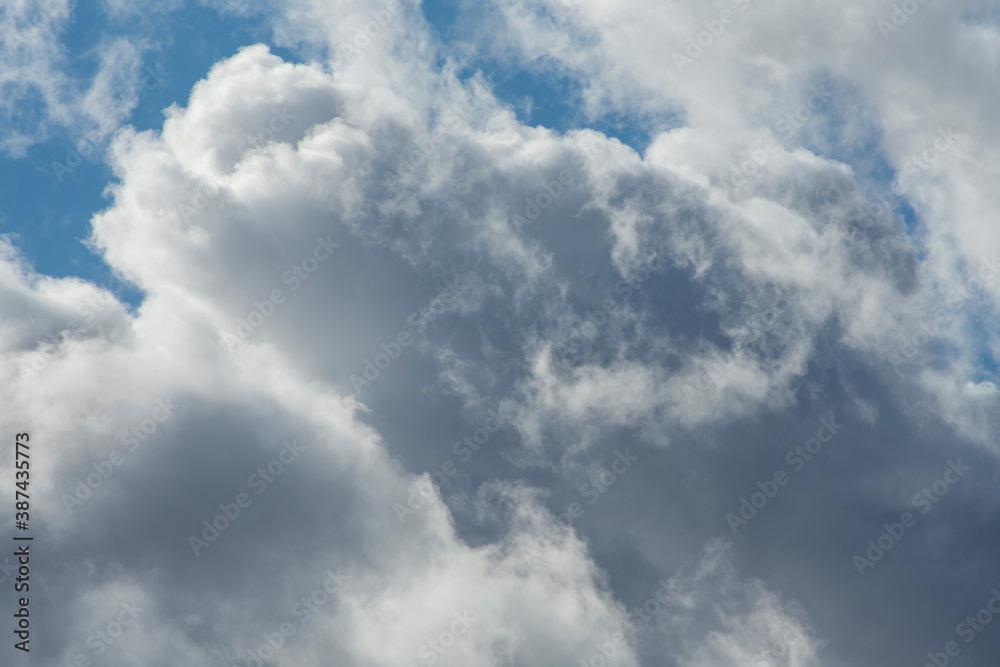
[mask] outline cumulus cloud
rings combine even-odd
[[[525,492],[496,488],[499,503],[519,518],[494,542],[474,549],[458,539],[442,501],[425,495],[426,480],[403,472],[386,454],[376,433],[356,420],[359,403],[322,387],[281,350],[280,336],[268,340],[263,333],[231,350],[222,340],[259,285],[280,289],[285,259],[308,253],[327,230],[347,242],[351,232],[309,191],[315,172],[353,150],[357,159],[372,159],[370,130],[343,119],[348,96],[318,67],[287,65],[257,46],[218,66],[195,92],[188,109],[172,111],[162,134],[124,134],[115,144],[119,177],[112,207],[95,218],[95,243],[110,261],[147,293],[135,315],[78,280],[54,281],[31,273],[8,246],[3,300],[32,314],[34,330],[7,329],[5,403],[36,442],[51,443],[50,454],[34,468],[51,548],[41,567],[60,571],[58,593],[67,604],[43,651],[53,661],[69,663],[80,653],[111,664],[186,662],[203,665],[226,653],[244,660],[287,622],[293,630],[275,661],[323,665],[331,653],[347,664],[411,664],[437,654],[442,664],[571,662],[597,630],[621,630],[624,618],[580,538],[559,527]],[[293,328],[319,335],[312,343],[328,350],[332,323],[310,321],[310,306],[285,285],[288,300],[279,316]],[[305,625],[293,603],[323,586],[328,569],[347,577],[337,597]],[[167,202],[182,202],[201,177],[227,181],[187,223],[179,208],[165,211]],[[112,619],[120,603],[146,608],[118,643],[102,639],[100,618]],[[313,279],[329,286],[355,269],[341,250]],[[411,502],[411,494],[426,504],[419,515],[401,524],[394,506]],[[240,144],[266,126],[281,137],[255,148]],[[513,547],[529,538],[552,543],[540,558]],[[78,305],[106,303],[92,323],[83,322]],[[51,350],[27,344],[44,333],[56,336]],[[303,449],[299,465],[283,444],[290,441]],[[287,225],[294,200],[301,201],[296,227]],[[259,256],[253,254],[253,226],[259,225]],[[234,281],[241,272],[249,281],[236,291]],[[234,97],[237,83],[253,97]],[[243,217],[256,208],[262,216],[255,222]],[[186,488],[180,505],[171,496]]]
[[[872,5],[517,0],[463,13],[473,41],[454,45],[435,39],[417,3],[302,1],[270,11],[246,2],[212,6],[224,16],[266,17],[275,42],[305,55],[295,63],[256,43],[215,64],[155,130],[121,129],[110,144],[108,206],[92,217],[91,247],[145,296],[135,309],[81,279],[39,276],[8,239],[2,246],[0,289],[3,396],[9,432],[29,431],[41,454],[33,469],[46,545],[38,566],[52,578],[42,589],[45,660],[69,665],[80,653],[105,664],[500,665],[613,664],[837,666],[916,662],[928,633],[948,631],[964,597],[989,588],[991,542],[972,528],[995,519],[996,388],[987,362],[996,347],[996,277],[992,88],[995,30],[982,7],[925,5],[901,18]],[[631,145],[593,129],[561,130],[525,124],[476,67],[484,59],[555,71],[581,82],[580,106],[593,122],[621,113],[650,132],[648,145]],[[862,579],[851,563],[952,457],[962,455],[974,471]],[[140,48],[112,39],[80,108],[122,119],[135,101],[109,81],[135,77]],[[46,90],[53,119],[68,115],[55,60],[10,76]],[[65,8],[34,46],[55,59]],[[855,619],[880,602],[888,615],[859,632]],[[938,591],[935,576],[953,582],[938,610],[921,601]],[[740,531],[724,518],[743,511]]]

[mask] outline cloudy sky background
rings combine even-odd
[[[1000,585],[998,404],[1000,204],[1000,7],[989,2],[495,0],[489,3],[338,0],[121,2],[5,1],[0,9],[0,381],[4,488],[14,488],[13,434],[32,434],[32,654],[16,652],[5,624],[4,665],[70,665],[81,656],[97,665],[247,665],[284,623],[294,631],[263,664],[349,667],[602,665],[601,646],[614,666],[923,666],[955,641],[950,664],[983,665],[1000,649],[1000,624],[974,620]],[[192,540],[243,492],[252,501],[205,547]],[[916,521],[877,560],[866,554],[906,511]],[[98,640],[126,605],[143,609],[113,644]],[[331,581],[338,589],[306,617],[299,602]],[[0,508],[8,534],[14,533],[12,491]],[[12,594],[3,595],[3,617],[11,624]]]

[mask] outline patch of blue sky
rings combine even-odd
[[[991,348],[991,341],[996,341],[998,330],[995,310],[985,305],[982,299],[974,299],[971,304],[974,310],[967,316],[966,327],[974,346],[977,366],[974,370],[970,379],[975,382],[989,381],[997,382],[1000,366]],[[994,276],[993,280],[1000,280],[1000,276]]]
[[[868,201],[873,204],[882,203],[888,205],[901,222],[914,245],[918,260],[924,260],[926,253],[920,234],[917,215],[907,197],[907,189],[919,187],[919,182],[911,184],[897,194],[893,191],[893,185],[896,181],[898,173],[889,162],[880,147],[881,134],[870,137],[863,143],[851,145],[835,142],[824,152],[818,147],[805,143],[805,147],[825,157],[839,161],[850,166],[853,170],[858,183]]]
[[[642,154],[651,142],[654,134],[678,125],[674,118],[663,118],[657,124],[648,119],[641,119],[618,113],[607,113],[596,118],[588,118],[584,111],[582,99],[584,88],[580,80],[551,69],[506,70],[494,63],[482,63],[480,68],[493,83],[495,94],[511,106],[522,123],[533,126],[541,126],[563,133],[572,130],[587,128],[599,131],[622,142]]]
[[[919,183],[910,184],[905,190],[897,187],[898,195],[893,190],[893,186],[897,181],[898,172],[890,165],[881,152],[875,152],[871,158],[877,166],[869,174],[865,183],[866,195],[872,203],[881,202],[889,205],[893,211],[902,221],[906,230],[912,241],[919,260],[924,261],[926,254],[926,250],[919,232],[917,214],[910,204],[906,192],[911,188],[919,188]]]
[[[644,118],[612,111],[590,119],[585,112],[583,102],[584,82],[560,69],[555,62],[540,60],[520,68],[500,60],[478,57],[466,62],[459,75],[465,79],[481,72],[492,85],[494,94],[510,107],[519,121],[530,126],[541,126],[561,133],[586,128],[601,132],[631,147],[641,155],[658,133],[681,125],[677,117],[672,115],[654,118]],[[463,28],[475,20],[475,6],[458,0],[426,0],[422,4],[424,15],[432,31],[443,44],[443,54],[448,55],[450,47],[461,47],[458,41],[468,33]]]
[[[968,301],[963,301],[960,308],[942,294],[938,305],[951,319],[945,327],[955,324],[961,327],[961,345],[957,345],[949,338],[934,334],[929,341],[916,331],[908,338],[919,345],[920,350],[929,353],[932,366],[940,371],[952,364],[971,357],[973,366],[970,381],[977,382],[990,381],[996,383],[1000,377],[1000,366],[990,344],[996,340],[998,332],[996,311],[982,294],[966,283]],[[999,274],[984,281],[988,290],[992,282],[1000,280]],[[928,326],[933,326],[933,318],[930,312],[924,320]],[[976,275],[979,265],[971,267],[970,278]]]
[[[454,38],[456,27],[459,23],[459,19],[462,13],[456,0],[425,0],[420,4],[425,18],[439,38],[446,42]]]
[[[0,155],[0,232],[11,236],[15,245],[38,272],[56,277],[77,276],[112,290],[125,302],[136,307],[142,300],[142,292],[115,279],[109,267],[85,245],[92,216],[110,204],[102,193],[114,176],[102,159],[106,142],[83,154],[83,160],[66,172],[53,165],[68,165],[67,159],[82,137],[72,132],[54,129],[46,141],[29,148],[26,157],[16,158]],[[148,24],[138,17],[110,20],[93,3],[77,3],[73,18],[63,34],[67,75],[78,81],[90,81],[98,67],[97,46],[111,34],[123,34],[153,46],[145,53],[140,78],[148,76],[141,98],[126,122],[141,131],[162,128],[163,110],[173,104],[186,105],[194,84],[206,76],[213,64],[236,53],[240,47],[268,40],[268,33],[262,18],[243,18],[189,2],[181,9],[155,17],[155,34],[148,34]],[[28,97],[20,105],[19,114],[28,129],[43,111],[40,101]],[[290,62],[302,62],[291,51],[272,46],[272,52]]]
[[[982,348],[977,360],[978,364],[978,369],[972,373],[971,381],[978,383],[987,381],[996,383],[998,378],[998,372],[1000,368],[992,352],[988,347]]]
[[[923,260],[924,250],[920,241],[917,215],[906,197],[907,189],[901,190],[899,196],[891,190],[899,174],[883,152],[883,132],[873,120],[878,115],[866,107],[863,97],[853,86],[828,74],[816,78],[815,86],[831,90],[830,99],[808,113],[807,118],[797,136],[803,147],[822,157],[840,162],[851,167],[860,188],[868,200],[873,203],[884,201],[898,217],[913,241],[919,258]],[[907,185],[915,189],[920,186],[919,178]]]
[[[544,127],[560,133],[581,129],[591,129],[616,139],[642,155],[657,134],[681,125],[676,116],[666,116],[658,118],[642,118],[619,112],[607,112],[595,118],[589,118],[584,109],[582,97],[585,88],[579,79],[548,67],[534,67],[530,69],[513,69],[495,61],[482,60],[471,64],[460,74],[470,77],[480,71],[492,85],[494,94],[511,108],[518,120],[526,125]]]

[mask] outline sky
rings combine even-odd
[[[536,0],[165,0],[4,0],[0,8],[0,418],[3,532],[12,539],[0,554],[4,666],[293,667],[840,667],[984,665],[1000,650],[1000,395],[999,391],[1000,205],[1000,6],[982,1]],[[30,576],[16,569],[28,543]]]

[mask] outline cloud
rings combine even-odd
[[[340,568],[350,578],[336,598],[278,649],[281,661],[321,665],[333,653],[345,664],[407,664],[422,661],[421,651],[439,652],[441,664],[485,664],[501,658],[524,664],[573,660],[598,629],[622,629],[622,614],[578,537],[560,528],[527,492],[497,487],[495,502],[520,517],[496,542],[473,548],[459,540],[441,500],[401,527],[392,508],[426,480],[404,472],[387,456],[375,432],[357,421],[358,402],[316,385],[307,370],[281,352],[280,326],[230,351],[221,340],[258,285],[279,289],[286,256],[299,257],[320,228],[361,248],[342,219],[351,208],[348,184],[341,180],[333,218],[309,190],[318,169],[351,159],[372,159],[373,118],[361,127],[342,111],[351,100],[319,67],[287,65],[256,46],[221,64],[197,87],[187,110],[173,109],[162,133],[125,133],[116,140],[114,204],[94,219],[94,242],[114,266],[144,289],[146,297],[135,315],[113,303],[89,324],[75,306],[98,298],[96,290],[77,280],[55,281],[31,274],[8,246],[3,300],[21,304],[39,326],[29,333],[11,329],[5,335],[5,398],[20,427],[57,454],[35,465],[38,513],[46,518],[50,554],[39,567],[57,568],[66,611],[54,616],[45,653],[51,659],[69,663],[80,653],[108,664],[183,660],[208,665],[213,647],[221,646],[240,659],[267,642],[268,633],[294,619],[294,602],[322,585],[326,570]],[[176,206],[199,178],[231,175],[214,203],[187,222]],[[322,334],[311,342],[328,350],[324,322],[311,320],[315,310],[286,287],[289,302],[280,317],[287,327]],[[134,600],[145,610],[117,643],[104,648],[89,637],[114,621],[113,611]],[[46,332],[58,335],[43,369],[19,377],[33,338]],[[356,268],[336,254],[311,279],[327,286]],[[529,536],[553,541],[547,556],[528,562],[524,553],[508,548]],[[289,125],[260,148],[241,143],[272,123],[277,109]],[[304,447],[301,464],[271,469],[290,438]],[[449,634],[457,615],[478,620],[458,639]],[[161,423],[157,407],[166,395],[174,407]]]
[[[131,603],[145,608],[102,661],[209,664],[220,656],[285,664],[576,664],[613,648],[620,664],[815,666],[904,662],[940,618],[918,600],[937,589],[912,577],[926,548],[938,556],[927,575],[962,570],[948,604],[994,573],[977,555],[995,546],[948,519],[972,511],[987,526],[996,505],[982,476],[995,453],[996,389],[984,359],[996,347],[992,207],[993,123],[985,81],[992,29],[930,3],[885,41],[877,8],[860,6],[588,2],[508,2],[470,17],[470,25],[503,19],[475,45],[436,42],[415,4],[292,2],[273,18],[274,41],[307,54],[298,65],[254,44],[215,64],[156,130],[117,132],[109,148],[109,206],[93,217],[90,243],[109,265],[146,295],[133,312],[85,281],[37,276],[6,242],[0,264],[4,397],[12,423],[55,454],[37,463],[38,507],[49,543],[41,561],[65,603],[45,623],[47,659],[72,662]],[[583,109],[595,120],[619,111],[634,121],[674,116],[677,126],[652,128],[649,145],[632,147],[596,131],[528,127],[468,65],[478,56],[553,68],[586,82]],[[955,451],[973,454],[969,481],[877,573],[859,589],[850,556],[858,540],[898,513],[899,498]],[[833,410],[846,432],[730,543],[725,515]],[[127,112],[132,100],[108,81],[135,76],[139,46],[110,40],[84,106]],[[455,476],[441,465],[495,408],[513,416]],[[595,470],[627,445],[642,463],[589,504]],[[875,593],[893,616],[862,633],[853,621]],[[422,509],[401,522],[397,510],[417,497]],[[294,463],[284,459],[291,441],[305,448]]]
[[[31,146],[67,132],[86,157],[98,159],[93,148],[105,145],[105,140],[127,118],[147,89],[149,77],[140,72],[143,55],[151,47],[138,35],[112,35],[111,31],[102,32],[85,59],[94,63],[92,76],[82,75],[74,68],[64,41],[67,31],[76,20],[76,7],[67,0],[23,0],[6,5],[0,22],[2,64],[0,68],[0,86],[4,91],[2,109],[6,125],[0,136],[0,150],[14,157],[23,157]]]

